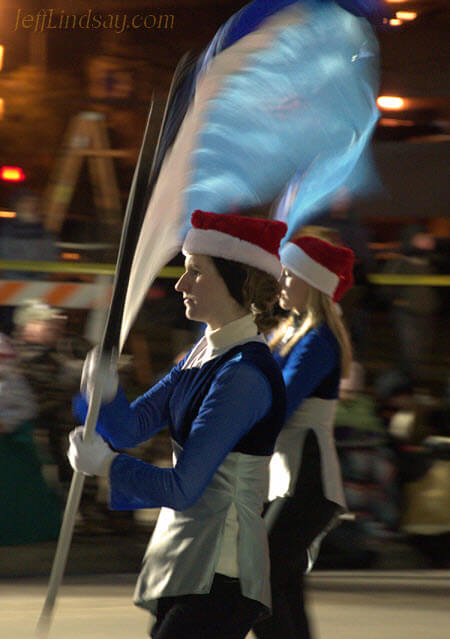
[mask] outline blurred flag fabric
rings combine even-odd
[[[379,0],[302,0],[255,0],[233,16],[218,32],[198,62],[172,120],[168,118],[171,143],[149,202],[133,261],[125,305],[121,336],[122,346],[149,287],[161,268],[176,255],[190,224],[190,215],[196,208],[218,213],[237,212],[272,201],[279,196],[291,180],[295,180],[297,200],[302,202],[295,209],[295,218],[286,208],[280,209],[287,218],[290,234],[312,210],[334,192],[351,173],[368,142],[378,117],[376,102],[378,86],[378,44],[371,25],[363,16],[379,14]]]
[[[318,222],[336,203],[341,201],[344,193],[348,205],[359,197],[368,198],[376,195],[383,191],[383,186],[377,171],[370,146],[368,146],[372,132],[368,131],[366,140],[360,138],[361,154],[358,156],[358,148],[344,155],[333,162],[331,158],[323,156],[317,159],[310,171],[299,170],[289,182],[276,203],[272,217],[287,223],[289,231],[282,241],[282,245],[304,225],[312,223],[324,224],[324,221]],[[325,188],[321,189],[316,186],[323,178]]]

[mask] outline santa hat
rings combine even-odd
[[[353,284],[353,275],[354,253],[350,249],[332,244],[316,237],[308,236],[303,236],[286,243],[281,252],[281,258],[282,264],[296,275],[327,295],[337,302]]]
[[[199,254],[231,260],[255,267],[270,274],[278,279],[282,270],[279,254],[280,241],[288,229],[285,223],[278,221],[247,217],[231,214],[218,214],[197,210],[192,214],[191,221],[193,228],[188,232],[182,248],[184,254]]]

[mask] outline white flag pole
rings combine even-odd
[[[74,472],[70,488],[49,581],[47,594],[36,629],[36,635],[40,637],[47,637],[50,627],[57,594],[64,572],[71,543],[76,515],[78,510],[84,483],[84,475],[78,472]],[[130,220],[136,209],[136,195],[138,187],[145,190],[146,179],[144,173],[144,163],[148,154],[150,124],[153,106],[153,99],[152,99],[143,140],[128,199],[125,218],[124,229],[121,241],[121,247],[127,243],[128,232],[131,227]],[[84,438],[89,440],[95,431],[95,427],[100,409],[103,389],[104,375],[111,357],[111,351],[102,351],[94,377],[95,382],[89,403],[88,411],[84,426]],[[113,297],[114,298],[119,280],[116,273]]]

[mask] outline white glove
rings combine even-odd
[[[87,475],[94,475],[104,477],[108,477],[111,464],[118,453],[113,452],[109,446],[98,433],[94,433],[91,441],[84,441],[83,436],[84,426],[79,426],[72,431],[69,435],[70,446],[67,455],[72,468],[76,471],[81,472]]]
[[[100,373],[103,382],[102,397],[102,404],[111,402],[116,397],[119,381],[117,370],[117,352],[113,351],[108,359],[104,356],[101,363],[102,367]],[[84,364],[81,377],[80,389],[82,393],[88,401],[93,391],[95,378],[96,374],[96,370],[99,364],[99,349],[96,347],[87,354]]]

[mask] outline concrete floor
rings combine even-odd
[[[318,573],[310,578],[309,595],[309,611],[314,623],[316,639],[447,639],[450,635],[448,608],[448,595],[450,587],[450,576],[449,572],[415,571],[397,573]],[[60,590],[48,639],[135,639],[147,637],[148,615],[132,605],[132,599],[135,575],[103,575],[67,578]],[[10,579],[0,581],[0,639],[32,639],[46,593],[47,583],[41,579]]]

